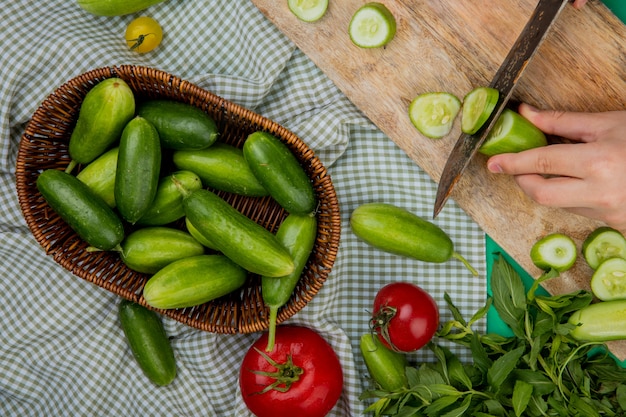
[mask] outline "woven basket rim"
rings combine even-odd
[[[54,90],[39,106],[27,124],[20,141],[16,166],[16,186],[20,207],[29,228],[47,255],[73,274],[120,296],[195,328],[216,333],[250,333],[268,329],[268,310],[262,302],[258,277],[251,277],[241,291],[199,306],[184,309],[162,310],[149,306],[140,293],[149,276],[131,271],[121,263],[118,255],[110,252],[86,252],[87,245],[52,211],[36,188],[36,177],[41,170],[47,168],[63,169],[68,164],[67,143],[82,99],[88,90],[104,78],[118,77],[127,82],[137,97],[142,99],[167,98],[188,103],[200,108],[216,119],[222,136],[236,146],[241,146],[247,132],[262,130],[273,134],[289,146],[307,172],[313,184],[320,203],[317,211],[318,221],[318,234],[313,252],[290,302],[279,310],[277,321],[281,323],[300,311],[319,292],[333,267],[339,246],[341,227],[339,205],[331,178],[323,164],[301,138],[281,125],[244,107],[223,98],[175,75],[155,68],[133,65],[120,65],[93,69],[70,79]],[[270,197],[251,198],[216,192],[247,215],[271,230],[275,230],[286,214]]]

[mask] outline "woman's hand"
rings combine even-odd
[[[588,0],[574,0],[573,2],[573,6],[578,9],[579,8],[580,8],[587,3]]]
[[[487,166],[490,172],[512,174],[523,191],[539,204],[563,208],[573,213],[600,220],[621,231],[626,233],[626,111],[617,111],[597,113],[584,113],[553,111],[541,111],[523,103],[518,110],[521,114],[546,133],[563,137],[575,142],[566,144],[555,144],[514,154],[504,154],[493,156],[488,161]]]

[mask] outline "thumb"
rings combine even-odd
[[[544,132],[550,135],[554,135],[573,140],[581,140],[587,142],[595,140],[596,134],[599,130],[597,125],[598,121],[591,113],[575,112],[569,112],[554,110],[539,110],[525,103],[521,103],[518,110],[520,114]]]

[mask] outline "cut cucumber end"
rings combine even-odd
[[[444,137],[451,131],[454,121],[461,108],[461,103],[459,99],[452,94],[444,92],[432,92],[418,95],[411,103],[409,107],[409,116],[412,123],[420,133],[430,138],[437,139]]]
[[[495,124],[492,130],[479,150],[479,152],[488,156],[504,153],[515,153],[530,149],[547,145],[547,140],[545,134],[538,128],[525,118],[516,112],[510,109],[504,109]]]
[[[394,37],[396,32],[396,21],[394,16],[385,5],[375,2],[371,2],[364,5],[355,12],[351,19],[348,30],[351,41],[357,46],[363,48],[375,48],[384,46],[390,42]]]
[[[582,250],[585,260],[592,269],[597,269],[601,263],[608,259],[618,257],[626,259],[626,238],[618,231],[612,228],[604,226],[596,229],[590,233],[583,243]]]
[[[577,256],[577,250],[575,242],[569,236],[559,233],[554,233],[544,237],[536,242],[531,249],[530,255],[533,263],[540,269],[545,270],[554,269],[559,272],[563,272],[571,268],[575,263]]]
[[[326,13],[328,6],[328,0],[288,0],[288,6],[291,12],[299,19],[306,22],[313,22],[322,18]]]
[[[592,291],[597,298],[603,301],[607,301],[621,299],[626,299],[626,260],[619,258],[611,258],[601,263],[593,275],[591,281],[591,287]]]
[[[474,134],[479,130],[488,119],[497,104],[499,96],[499,90],[489,87],[477,87],[468,93],[464,98],[463,103],[461,129],[465,134]]]

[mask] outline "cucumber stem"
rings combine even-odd
[[[279,307],[277,306],[269,306],[269,321],[268,336],[268,340],[267,345],[265,351],[269,353],[274,349],[275,341],[276,326],[277,318],[277,314]]]
[[[65,174],[66,173],[70,174],[76,166],[78,164],[77,161],[76,161],[72,159],[68,165],[65,170]]]
[[[456,252],[453,252],[452,256],[462,262],[472,274],[473,276],[477,276],[479,275],[477,270],[471,266],[471,265],[463,256]]]

